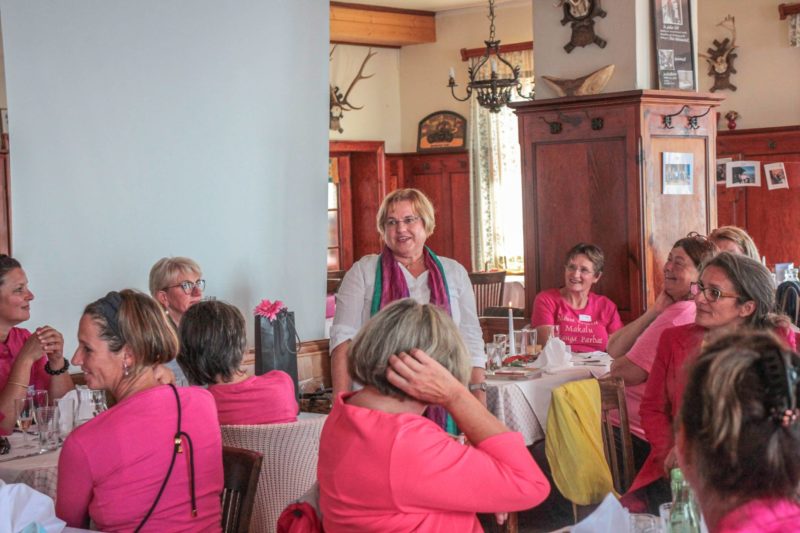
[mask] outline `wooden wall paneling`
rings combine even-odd
[[[9,141],[7,133],[3,133],[0,139],[0,253],[11,255],[11,212],[10,208],[11,204],[10,191],[10,160]]]
[[[769,191],[762,166],[762,186],[728,189],[723,185],[719,186],[720,224],[728,223],[740,226],[748,231],[758,246],[760,253],[766,257],[769,265],[779,262],[800,261],[800,241],[797,237],[797,219],[800,212],[800,126],[753,129],[720,132],[717,141],[717,154],[721,157],[735,153],[734,159],[759,161],[762,165],[773,162],[784,162],[790,188]],[[731,196],[736,202],[734,215],[723,218],[722,214],[729,206]]]
[[[411,10],[335,2],[330,2],[330,41],[334,43],[360,44],[365,45],[396,47],[412,44],[430,43],[436,41],[435,12]]]
[[[405,169],[402,186],[417,188],[425,193],[430,199],[434,206],[436,217],[436,229],[426,242],[437,254],[454,259],[470,271],[471,265],[470,215],[469,169],[467,151],[457,153],[444,153],[407,155],[404,162]]]
[[[351,164],[349,155],[344,155],[337,158],[339,174],[339,217],[340,232],[339,236],[340,244],[340,270],[348,270],[352,265],[354,261],[353,251],[352,202],[351,177]]]

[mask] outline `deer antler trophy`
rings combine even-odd
[[[329,129],[342,133],[343,129],[340,124],[344,111],[361,110],[364,106],[356,106],[350,103],[348,99],[354,87],[359,80],[371,78],[375,74],[365,75],[363,74],[366,64],[378,52],[372,52],[370,47],[358,71],[343,96],[338,86],[330,85],[330,116]],[[336,47],[335,44],[330,53],[331,61]]]
[[[708,54],[698,54],[708,62],[709,66],[708,74],[714,77],[714,84],[710,90],[712,92],[724,89],[729,89],[736,92],[737,87],[730,82],[731,75],[737,72],[733,66],[733,62],[738,55],[734,52],[738,47],[736,44],[736,37],[735,18],[729,15],[716,26],[722,27],[731,32],[731,38],[726,38],[721,42],[715,39],[713,43],[714,48],[707,48]]]

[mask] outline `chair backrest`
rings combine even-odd
[[[800,282],[794,281],[784,281],[778,287],[776,293],[776,302],[778,310],[786,314],[795,326],[800,325]]]
[[[304,494],[317,481],[317,465],[320,435],[326,416],[309,414],[293,423],[259,425],[221,426],[223,444],[255,451],[263,454],[264,462],[261,469],[255,503],[249,531],[256,533],[275,531],[278,518],[286,506]]]
[[[625,395],[625,388],[623,379],[618,377],[614,378],[606,377],[599,380],[601,400],[601,422],[605,456],[610,468],[615,488],[621,494],[625,493],[632,483],[635,474],[634,469],[633,449]],[[608,415],[614,410],[618,411],[620,442],[615,438],[613,425]]]
[[[224,485],[222,496],[222,533],[246,533],[249,528],[263,457],[260,453],[235,447],[223,446],[223,455]]]
[[[483,312],[486,307],[495,307],[503,305],[504,284],[506,275],[505,271],[497,272],[473,272],[468,274],[475,294],[477,312],[478,316],[483,316]]]

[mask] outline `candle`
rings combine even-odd
[[[449,77],[454,80],[455,76],[455,72],[453,67],[450,67],[449,72]]]
[[[514,334],[514,328],[513,313],[512,302],[509,302],[508,316],[509,334],[509,355],[516,355],[516,348]]]
[[[491,62],[491,69],[492,73],[496,73],[497,69],[497,63],[495,59],[492,59]]]

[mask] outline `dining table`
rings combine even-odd
[[[7,437],[11,446],[10,453],[0,456],[0,479],[7,483],[23,483],[55,500],[57,488],[58,461],[61,449],[40,452],[37,435],[28,435],[28,442],[36,445],[33,449],[23,448],[23,435],[17,431]]]
[[[527,446],[529,446],[544,438],[547,425],[547,419],[553,390],[559,386],[572,381],[600,377],[610,370],[611,358],[606,354],[594,353],[591,359],[579,354],[574,354],[570,365],[548,371],[532,370],[533,375],[526,378],[516,379],[499,378],[487,373],[487,408],[511,430],[521,433]]]

